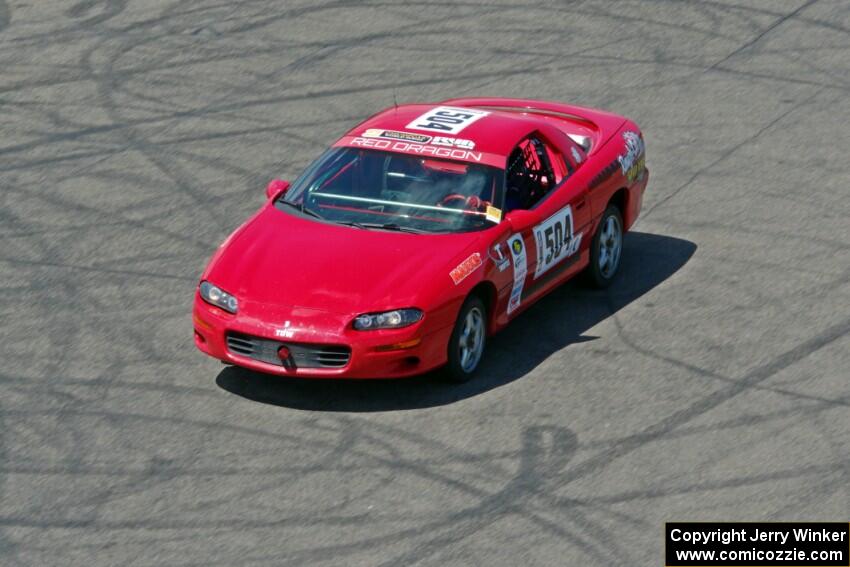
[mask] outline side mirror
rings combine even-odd
[[[271,200],[275,199],[287,191],[290,186],[290,182],[277,179],[272,179],[267,186],[265,192],[267,199]]]
[[[514,232],[523,232],[538,222],[538,215],[532,211],[521,209],[517,209],[510,212],[505,216],[505,220],[509,223]]]

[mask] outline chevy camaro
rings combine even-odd
[[[593,286],[610,285],[620,265],[624,234],[637,218],[648,179],[641,130],[627,118],[607,112],[553,102],[495,98],[478,98],[397,106],[378,113],[345,134],[292,184],[275,179],[266,187],[266,203],[219,247],[203,273],[195,295],[193,317],[195,345],[203,352],[227,363],[282,376],[325,378],[407,377],[445,366],[445,375],[460,382],[471,377],[479,366],[488,338],[549,292],[581,272]]]

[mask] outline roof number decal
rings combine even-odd
[[[489,114],[489,112],[475,109],[440,106],[432,109],[415,119],[406,126],[407,129],[454,134],[457,134],[474,122]]]

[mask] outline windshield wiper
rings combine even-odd
[[[293,208],[304,214],[320,219],[324,219],[325,218],[313,211],[305,208],[303,203],[296,203],[282,199],[277,202],[279,202]]]
[[[336,221],[336,225],[337,224],[363,229],[368,229],[369,227],[361,223],[354,221]]]
[[[417,234],[421,234],[427,232],[423,230],[410,227],[406,227],[399,225],[395,223],[385,223],[383,224],[371,223],[369,224],[363,224],[364,227],[369,228],[376,228],[380,229],[387,230]]]
[[[333,221],[337,224],[363,229],[378,229],[412,233],[417,234],[425,233],[426,231],[414,228],[401,226],[395,223],[387,223],[383,224],[375,223],[362,223],[355,221]]]

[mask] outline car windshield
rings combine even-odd
[[[503,171],[494,167],[357,148],[331,148],[309,167],[282,198],[282,202],[303,213],[329,221],[366,228],[431,232],[459,232],[484,229],[499,221],[501,213]]]

